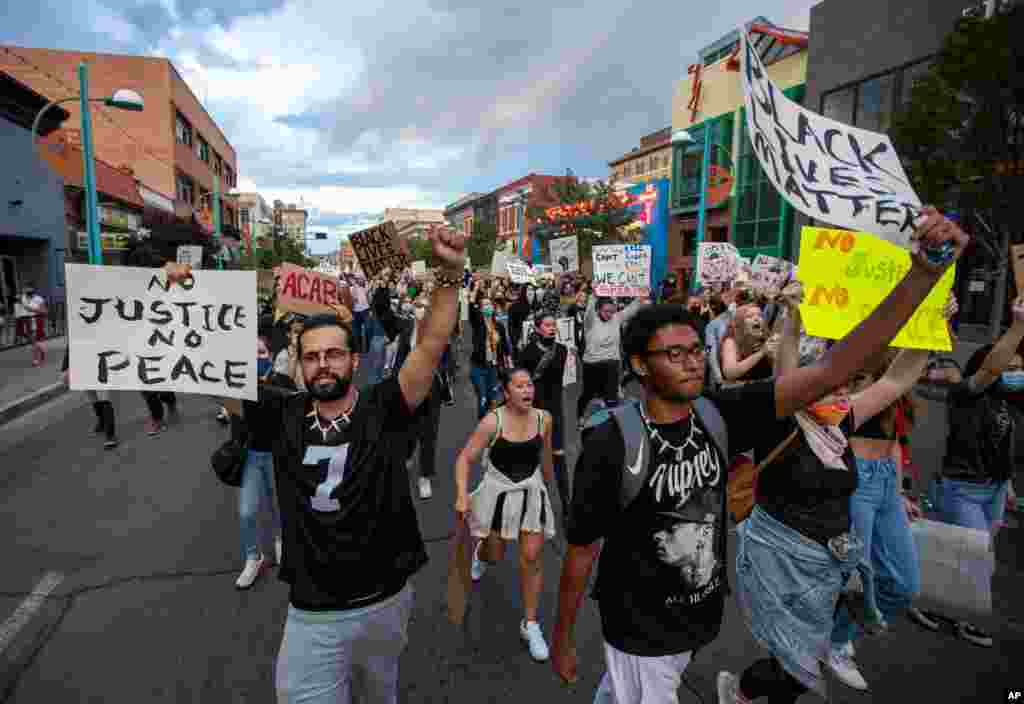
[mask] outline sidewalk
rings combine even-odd
[[[46,359],[43,365],[37,368],[32,366],[32,354],[30,346],[17,347],[0,352],[0,425],[4,424],[60,395],[67,390],[62,381],[60,371],[66,347],[66,337],[45,340],[42,345],[46,352]]]

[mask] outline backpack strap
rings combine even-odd
[[[624,509],[629,506],[640,492],[649,474],[650,460],[648,433],[639,400],[630,399],[608,412],[617,422],[625,447],[620,498],[620,506]]]
[[[723,418],[715,405],[705,397],[699,397],[693,401],[693,408],[701,422],[710,434],[726,465],[731,461],[728,438],[728,429]]]

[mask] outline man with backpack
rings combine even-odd
[[[607,670],[594,701],[621,704],[675,704],[684,672],[695,652],[715,639],[720,631],[727,587],[726,552],[726,491],[730,431],[744,433],[744,442],[827,396],[889,345],[941,277],[942,269],[922,264],[918,255],[912,268],[873,313],[815,363],[780,376],[721,391],[712,401],[702,397],[706,362],[700,323],[681,305],[658,305],[642,308],[629,320],[623,333],[623,355],[644,388],[644,402],[628,402],[590,418],[574,477],[572,508],[552,648],[552,664],[557,675],[569,682],[576,680],[576,658],[573,631],[584,591],[599,554],[602,564],[593,593],[600,606]],[[955,259],[968,239],[933,209],[925,209],[917,226],[927,252],[949,244]]]

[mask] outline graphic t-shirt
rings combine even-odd
[[[604,537],[594,596],[599,600],[604,639],[615,648],[641,657],[684,653],[711,642],[720,630],[726,587],[726,505],[727,463],[694,413],[672,425],[651,425],[643,451],[650,468],[643,488],[628,507],[621,507],[622,473],[632,470],[624,465],[625,445],[618,425],[613,419],[589,431],[575,472],[569,543],[584,546]],[[732,433],[774,416],[774,384],[758,384],[744,388],[740,398],[717,405]]]
[[[281,445],[289,460],[278,463],[277,480],[282,520],[284,554],[280,577],[291,585],[290,602],[297,608],[314,611],[359,608],[387,598],[401,590],[409,576],[425,564],[427,559],[409,488],[405,460],[408,453],[407,437],[413,421],[397,380],[393,378],[362,390],[348,422],[340,418],[328,421],[317,414],[312,400],[304,394],[301,407],[286,405],[287,413],[301,413],[301,448]]]

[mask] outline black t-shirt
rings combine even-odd
[[[565,346],[552,341],[555,348],[553,357],[539,378],[534,380],[535,388],[535,396],[534,403],[535,407],[551,411],[561,408],[565,367],[568,355],[568,350]],[[534,340],[521,351],[518,363],[533,375],[547,351],[538,341]]]
[[[790,445],[770,464],[762,470],[757,483],[757,504],[778,520],[808,537],[824,545],[833,537],[850,530],[849,498],[857,488],[858,476],[853,452],[848,446],[844,456],[847,470],[826,468],[813,452],[800,431]],[[799,426],[794,418],[777,419],[773,414],[752,416],[744,422],[730,426],[730,446],[738,449],[743,446],[753,447],[755,464],[761,462]],[[740,387],[723,389],[713,397],[720,406],[725,399],[742,399],[767,386],[774,386],[773,379],[747,383]],[[848,437],[852,434],[853,418],[851,413],[839,427]]]
[[[621,507],[622,477],[625,469],[623,437],[614,419],[589,431],[574,476],[573,506],[568,534],[569,544],[588,545],[604,537],[595,594],[600,606],[604,639],[612,646],[631,655],[652,656],[678,654],[706,645],[716,637],[721,625],[726,589],[726,500],[727,462],[694,414],[674,425],[656,425],[644,446],[650,453],[650,470],[642,490],[628,507]],[[774,384],[750,384],[716,405],[733,434],[775,418]]]
[[[301,452],[284,444],[288,460],[278,463],[277,477],[285,558],[279,577],[291,585],[290,602],[297,608],[316,611],[358,608],[380,601],[400,591],[408,578],[428,561],[409,489],[405,461],[408,450],[407,436],[414,420],[395,377],[362,390],[348,424],[336,418],[334,424],[317,416],[312,400],[304,394],[298,403],[285,405],[286,413],[301,413]]]
[[[259,452],[270,452],[273,448],[273,444],[280,431],[280,419],[279,412],[272,404],[248,401],[243,401],[243,408],[246,436],[246,444],[249,449]],[[265,382],[285,389],[295,389],[295,385],[292,379],[285,375],[273,372]]]
[[[1015,459],[1019,457],[1016,446],[1024,430],[1016,420],[1021,414],[991,389],[975,390],[970,380],[965,380],[949,389],[947,396],[949,411],[949,431],[942,475],[949,478],[971,481],[1003,480],[1011,476]]]

